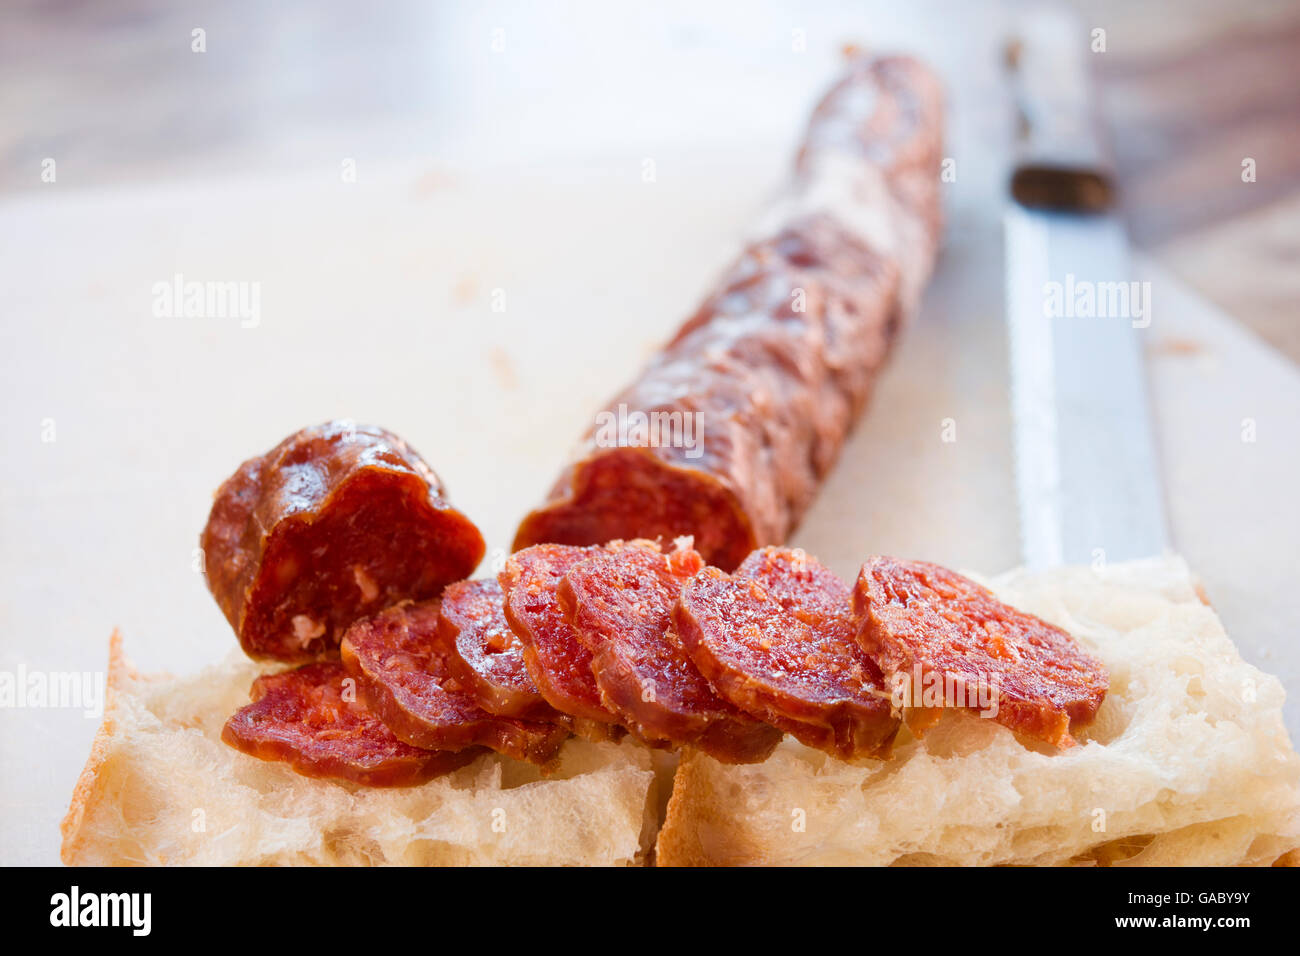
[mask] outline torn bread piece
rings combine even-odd
[[[1171,557],[1113,565],[1098,573],[1089,568],[1010,572],[986,583],[1002,600],[1067,630],[1108,668],[1111,686],[1094,722],[1077,735],[1078,745],[1064,752],[1025,739],[992,720],[949,712],[920,741],[902,732],[891,760],[851,766],[788,739],[761,765],[725,766],[695,751],[683,755],[656,855],[659,865],[775,864],[876,865],[1268,865],[1300,845],[1300,763],[1281,719],[1284,691],[1279,681],[1243,661],[1182,559]]]
[[[408,789],[378,789],[299,776],[283,763],[253,759],[220,741],[224,721],[248,701],[248,688],[260,667],[234,651],[226,661],[187,678],[141,677],[125,660],[119,634],[111,642],[108,702],[104,720],[62,826],[62,860],[69,865],[195,864],[208,865],[343,864],[458,865],[634,865],[643,862],[654,837],[659,801],[650,751],[642,745],[567,741],[555,772],[544,780],[535,766],[489,754],[448,775]]]

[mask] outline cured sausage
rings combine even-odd
[[[539,545],[515,553],[508,558],[499,578],[504,597],[503,608],[509,625],[522,644],[526,667],[543,698],[554,708],[577,719],[574,730],[585,736],[598,738],[619,733],[606,728],[618,721],[617,716],[603,705],[592,671],[592,655],[578,639],[571,624],[565,620],[558,604],[557,593],[561,579],[572,567],[596,553],[601,548],[558,545]]]
[[[817,107],[798,158],[792,188],[760,225],[757,236],[696,312],[632,383],[598,415],[575,460],[562,472],[544,505],[526,517],[516,533],[515,549],[543,542],[588,545],[618,539],[691,537],[707,562],[730,571],[756,546],[781,542],[795,529],[861,412],[904,318],[913,311],[933,264],[940,231],[939,173],[943,100],[937,79],[915,60],[855,58],[847,75]]]
[[[705,568],[686,585],[672,615],[680,640],[697,666],[721,696],[746,712],[791,734],[803,743],[843,759],[888,756],[900,723],[892,712],[879,670],[854,641],[855,629],[849,588],[819,562],[797,550],[765,549],[748,558],[733,577],[715,568]]]
[[[482,709],[471,692],[454,677],[446,662],[453,652],[440,636],[438,600],[416,603],[403,603],[355,623],[348,629],[340,647],[343,666],[356,679],[366,704],[403,742],[424,749],[456,750],[483,745],[505,755],[543,765],[554,759],[569,729],[553,724],[495,716]]]
[[[849,69],[814,109],[805,141],[797,155],[795,185],[789,204],[797,209],[810,206],[834,211],[856,234],[868,238],[870,246],[886,251],[899,267],[903,313],[910,313],[916,307],[935,260],[942,231],[942,200],[939,184],[939,166],[943,153],[943,94],[940,81],[923,63],[906,56],[870,57],[850,51]],[[777,204],[778,216],[787,207]]]
[[[310,659],[334,650],[351,621],[401,600],[436,597],[447,583],[467,577],[482,558],[485,542],[475,525],[447,502],[440,480],[418,454],[397,436],[380,428],[337,421],[297,432],[264,455],[246,461],[219,489],[201,540],[208,586],[250,657],[293,661]]]
[[[728,764],[764,761],[781,740],[782,732],[750,717],[718,697],[686,653],[671,626],[670,613],[685,583],[704,566],[701,556],[690,546],[680,546],[665,554],[656,542],[640,540],[613,544],[567,571],[558,588],[559,607],[580,641],[592,655],[592,668],[603,705],[621,716],[623,724],[648,743],[691,744]]]
[[[855,585],[853,603],[860,623],[858,642],[892,681],[899,675],[920,692],[909,695],[936,709],[924,696],[926,688],[943,687],[937,706],[981,710],[1003,726],[1062,748],[1075,744],[1071,731],[1093,720],[1110,685],[1105,665],[1082,649],[1068,632],[999,601],[992,592],[960,574],[925,562],[873,556],[864,563]]]
[[[233,715],[222,729],[223,742],[258,759],[287,762],[296,772],[311,777],[340,779],[370,786],[384,787],[416,785],[465,765],[487,751],[473,748],[452,752],[422,750],[403,742],[357,699],[352,682],[338,661],[324,661],[256,679],[251,688],[251,702]]]
[[[454,651],[447,663],[466,687],[471,688],[483,710],[502,716],[562,723],[563,717],[542,698],[525,665],[522,645],[505,618],[501,586],[495,578],[449,584],[442,594],[439,625],[445,642]]]

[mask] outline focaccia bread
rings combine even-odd
[[[64,823],[63,860],[70,864],[638,864],[654,856],[660,865],[720,864],[1205,865],[1295,863],[1300,842],[1300,763],[1281,721],[1281,683],[1242,660],[1180,558],[1113,566],[1101,573],[1075,567],[1042,573],[1012,572],[988,583],[1000,597],[1067,630],[1109,668],[1110,689],[1094,723],[1077,734],[1078,745],[1062,751],[967,713],[947,713],[920,741],[901,730],[891,760],[845,762],[787,739],[764,764],[725,765],[697,751],[684,751],[655,851],[647,853],[664,810],[671,756],[626,739],[621,744],[568,740],[556,774],[544,779],[535,766],[492,755],[418,787],[390,790],[305,778],[281,763],[253,760],[220,742],[225,717],[244,702],[258,667],[237,655],[188,679],[143,678],[130,668],[114,635],[106,717]]]
[[[624,865],[643,863],[660,811],[655,765],[663,760],[638,743],[592,743],[572,738],[564,745],[556,771],[545,779],[534,766],[489,753],[459,770],[416,787],[381,789],[302,777],[283,763],[252,759],[220,741],[227,716],[244,704],[259,667],[235,651],[225,662],[183,679],[141,677],[129,666],[116,633],[111,644],[108,708],[63,826],[62,860],[69,865],[191,864]]]
[[[1001,599],[1067,630],[1110,670],[1110,689],[1094,723],[1064,752],[1026,741],[1004,726],[964,713],[949,713],[920,741],[901,731],[891,760],[844,763],[787,739],[764,764],[727,766],[697,752],[686,752],[679,766],[667,818],[657,842],[658,864],[913,865],[1208,865],[1269,864],[1300,844],[1300,763],[1282,722],[1283,689],[1278,680],[1243,661],[1182,560],[1173,557],[1112,566],[1099,572],[1086,568],[1010,572],[987,583]]]

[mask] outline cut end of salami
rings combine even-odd
[[[522,644],[525,663],[529,674],[544,699],[553,707],[579,721],[577,728],[592,736],[590,724],[616,724],[618,717],[604,706],[592,672],[592,654],[579,640],[571,624],[565,620],[559,607],[557,593],[561,581],[571,568],[596,553],[600,548],[545,544],[523,549],[510,556],[498,578],[504,595],[504,613],[511,628]]]
[[[735,493],[713,475],[654,448],[626,447],[606,450],[577,463],[561,479],[549,504],[530,513],[519,526],[513,546],[517,550],[545,542],[581,546],[601,545],[610,540],[652,539],[671,540],[683,535],[694,535],[696,548],[707,562],[731,569],[755,546],[754,530]]]
[[[929,711],[947,706],[978,712],[1015,731],[1064,749],[1075,743],[1071,732],[1093,720],[1110,685],[1106,668],[1065,631],[998,600],[992,592],[964,576],[930,563],[873,556],[863,565],[854,590],[854,607],[860,623],[857,641],[876,660],[890,683],[908,692],[906,698]]]
[[[223,742],[258,759],[286,762],[297,772],[309,777],[337,779],[375,787],[411,786],[463,767],[486,751],[468,748],[459,752],[436,752],[416,748],[398,739],[387,726],[357,699],[352,681],[339,662],[319,662],[277,674],[259,677],[252,686],[250,703],[233,715],[222,729]]]
[[[671,617],[684,647],[718,694],[740,709],[788,733],[805,744],[843,759],[888,756],[898,727],[877,668],[854,640],[855,626],[847,586],[814,559],[797,550],[765,549],[748,558],[733,577],[715,568],[704,568],[683,590]]]
[[[400,600],[436,597],[445,585],[468,576],[484,555],[484,539],[471,521],[447,503],[440,480],[418,454],[397,436],[375,427],[335,422],[297,432],[265,455],[247,461],[219,490],[201,539],[208,585],[250,657],[295,661],[312,659],[336,648],[351,621]]]
[[[566,726],[492,715],[480,707],[472,688],[461,683],[447,662],[455,653],[441,635],[439,602],[434,600],[420,603],[404,603],[354,623],[347,632],[340,647],[344,668],[355,678],[367,707],[405,743],[425,749],[452,750],[485,746],[513,758],[544,765],[553,760],[568,733]]]
[[[752,718],[718,697],[683,649],[671,625],[671,610],[686,583],[705,566],[700,554],[684,544],[666,553],[654,541],[613,542],[566,572],[557,591],[560,610],[592,657],[592,669],[603,704],[643,741],[654,744],[692,745],[727,763],[758,762],[766,758],[780,741],[781,732]]]
[[[696,311],[632,382],[598,414],[579,455],[558,478],[546,503],[523,520],[514,543],[516,550],[545,542],[592,546],[613,539],[694,537],[696,550],[712,565],[730,572],[756,546],[781,543],[795,530],[839,454],[907,317],[914,313],[935,259],[941,226],[942,89],[934,73],[907,57],[853,57],[844,76],[815,109],[790,184],[757,226],[749,243]]]

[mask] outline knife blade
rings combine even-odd
[[[1167,545],[1164,502],[1148,406],[1141,336],[1153,317],[1149,286],[1132,277],[1123,227],[1112,209],[1113,189],[1092,120],[1086,64],[1090,36],[1068,12],[1042,7],[1024,19],[1012,62],[1021,114],[1022,148],[1012,179],[1013,201],[1004,214],[1007,307],[1016,477],[1023,559],[1031,567],[1126,560],[1160,554]]]

